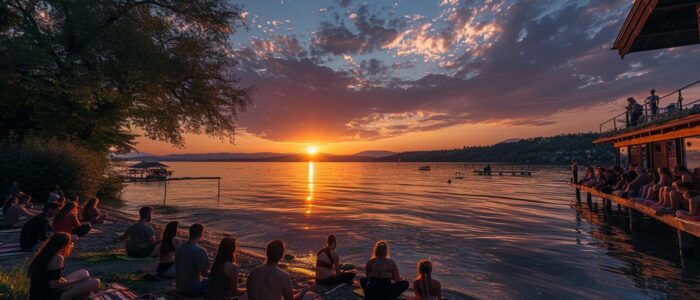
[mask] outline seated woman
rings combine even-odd
[[[421,260],[418,264],[417,268],[418,272],[417,278],[413,281],[413,289],[415,293],[417,299],[422,300],[438,300],[442,299],[441,285],[439,281],[432,278],[431,274],[432,272],[432,265],[429,261],[425,260]]]
[[[88,224],[83,224],[79,221],[77,216],[78,210],[74,202],[68,201],[63,207],[59,213],[54,217],[52,227],[54,232],[61,232],[70,234],[74,234],[78,236],[84,236],[91,230],[91,226]]]
[[[335,250],[337,246],[337,238],[333,235],[329,235],[326,242],[326,246],[322,250],[318,252],[315,271],[316,283],[323,285],[334,285],[346,283],[352,283],[356,275],[356,272],[345,272],[340,270],[340,259]]]
[[[236,238],[228,237],[221,240],[211,271],[209,279],[209,286],[204,296],[204,300],[226,300],[231,299],[246,292],[246,290],[238,288],[239,267],[237,264],[237,249]]]
[[[83,222],[89,222],[93,224],[103,224],[107,217],[107,213],[102,213],[98,207],[99,203],[99,199],[97,197],[93,197],[86,203],[82,211],[81,217]]]
[[[659,181],[660,180],[658,172],[652,169],[648,169],[647,171],[647,175],[651,176],[651,181],[648,183],[641,186],[640,189],[639,196],[635,198],[635,200],[642,199],[647,199],[646,195],[647,196],[649,192]]]
[[[398,297],[409,288],[409,283],[401,278],[396,264],[389,256],[388,242],[384,241],[378,241],[375,245],[373,252],[373,257],[366,263],[366,277],[360,279],[360,284],[364,292],[365,298],[372,299],[393,299]]]
[[[43,246],[37,253],[28,270],[28,276],[31,280],[29,292],[29,300],[66,300],[88,295],[90,293],[99,289],[100,281],[91,277],[87,270],[80,270],[63,277],[62,272],[64,268],[64,257],[70,255],[71,236],[64,233],[55,233]]]
[[[676,216],[683,219],[694,221],[700,221],[700,196],[698,192],[692,191],[687,191],[683,193],[683,197],[688,200],[689,206],[689,210],[676,210]]]
[[[183,242],[177,237],[179,222],[174,221],[168,223],[165,227],[160,245],[159,253],[156,270],[158,275],[168,278],[175,278],[175,254],[176,250]]]

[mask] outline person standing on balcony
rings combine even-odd
[[[649,105],[650,109],[650,114],[653,119],[658,113],[658,110],[660,98],[655,94],[655,89],[651,89],[653,90],[650,90],[650,95],[651,96],[647,97],[646,101]]]
[[[636,102],[636,100],[632,97],[628,97],[630,98],[627,98],[628,103],[627,110],[627,127],[632,127],[637,126],[639,122],[642,115],[643,109],[642,105]]]

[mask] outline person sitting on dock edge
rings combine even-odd
[[[154,257],[158,254],[157,250],[160,243],[161,242],[156,240],[155,231],[149,224],[151,220],[153,208],[150,206],[144,206],[139,211],[139,221],[128,228],[125,233],[116,239],[114,241],[125,241],[125,247],[128,256],[138,258]]]

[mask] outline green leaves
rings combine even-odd
[[[238,113],[250,103],[250,90],[236,86],[238,80],[230,71],[236,60],[230,54],[229,37],[239,23],[239,8],[224,0],[181,1],[177,0],[13,1],[0,0],[0,137],[15,136],[20,142],[29,134],[41,137],[56,137],[81,143],[93,150],[104,151],[112,146],[124,152],[133,146],[134,135],[129,133],[133,125],[141,128],[147,137],[183,145],[183,133],[201,133],[233,140]]]

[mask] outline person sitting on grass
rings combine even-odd
[[[78,219],[78,210],[73,202],[67,202],[63,207],[59,213],[54,217],[53,222],[53,232],[62,232],[76,235],[80,237],[84,236],[91,230],[91,226],[88,224],[82,224]]]
[[[279,262],[284,255],[285,247],[283,240],[273,240],[268,243],[266,249],[266,263],[252,271],[248,276],[247,285],[247,291],[248,299],[272,299],[299,300],[303,298],[309,287],[304,287],[298,290],[294,290],[292,284],[291,277],[289,273],[280,268]]]
[[[63,198],[65,194],[64,193],[60,188],[60,186],[59,185],[55,185],[53,190],[49,194],[48,203],[56,201],[60,198]]]
[[[165,227],[159,249],[159,255],[156,270],[158,275],[167,278],[175,278],[175,255],[177,248],[181,246],[182,242],[177,236],[178,232],[179,222],[174,221],[168,223]]]
[[[409,282],[401,278],[399,272],[397,265],[390,257],[389,252],[388,242],[384,241],[378,241],[375,245],[372,258],[366,263],[366,277],[360,279],[360,284],[364,292],[365,297],[371,299],[393,299],[399,297],[403,292],[407,290],[409,286]]]
[[[86,203],[82,211],[81,217],[84,222],[89,222],[93,224],[103,224],[107,217],[107,213],[102,213],[98,207],[100,201],[97,197],[93,197]]]
[[[149,224],[152,214],[153,208],[149,206],[144,206],[139,211],[139,221],[127,228],[126,232],[115,240],[125,242],[126,252],[128,256],[136,258],[144,258],[157,256],[159,243],[161,242],[156,240],[155,231]]]
[[[189,230],[189,240],[176,250],[175,258],[176,286],[179,293],[187,296],[200,297],[207,291],[209,284],[209,260],[207,251],[198,244],[203,235],[204,227],[200,224],[193,224]]]
[[[21,228],[28,219],[38,214],[35,210],[28,209],[25,207],[27,199],[23,197],[24,201],[20,202],[18,197],[13,197],[6,201],[10,204],[4,213],[5,217],[5,224],[4,224],[6,228]]]
[[[413,283],[413,289],[415,293],[416,298],[420,300],[438,300],[442,299],[441,283],[438,280],[432,279],[432,264],[427,260],[421,260],[417,266],[417,277]]]
[[[235,238],[227,237],[221,240],[214,262],[211,269],[210,284],[208,289],[204,296],[204,300],[228,300],[245,293],[246,290],[238,288],[238,283],[239,267],[237,264],[237,243]]]
[[[34,250],[42,242],[49,238],[49,234],[52,230],[50,224],[50,220],[58,214],[61,208],[61,204],[55,203],[48,203],[44,205],[43,212],[29,219],[24,225],[20,233],[20,247],[22,251]]]
[[[89,272],[85,270],[76,271],[64,277],[62,273],[65,267],[64,262],[64,257],[70,255],[71,247],[71,236],[65,233],[55,233],[43,246],[36,255],[29,268],[28,273],[30,279],[29,300],[67,300],[85,296],[99,289],[100,283],[99,279],[91,278]]]
[[[354,272],[344,272],[340,270],[340,259],[335,250],[337,246],[337,238],[333,235],[329,235],[327,239],[326,246],[322,250],[318,252],[315,271],[317,284],[326,285],[334,285],[346,283],[352,283],[356,275]]]

